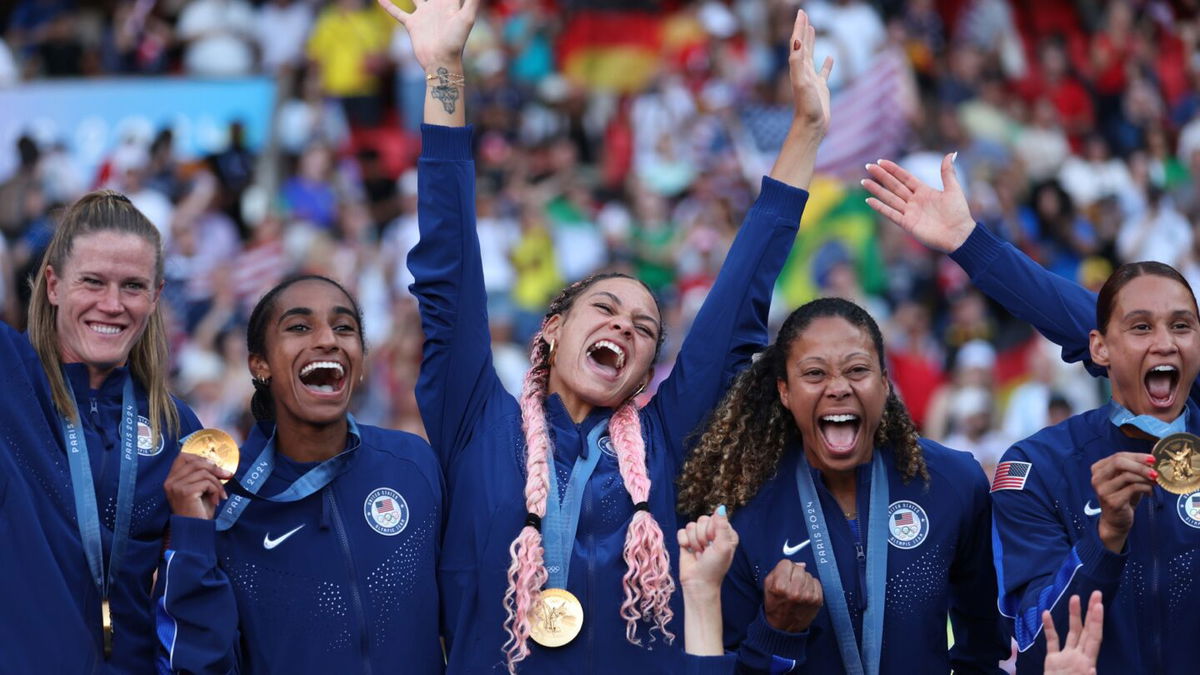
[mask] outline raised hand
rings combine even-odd
[[[1101,513],[1098,525],[1098,534],[1101,540],[1110,551],[1118,553],[1123,549],[1127,536],[1133,525],[1136,507],[1143,496],[1152,493],[1158,475],[1152,467],[1155,461],[1153,455],[1129,452],[1117,452],[1093,464],[1091,483],[1100,504]]]
[[[943,157],[941,169],[944,190],[940,191],[932,188],[895,163],[888,160],[880,160],[878,164],[868,164],[866,168],[870,177],[860,182],[872,196],[865,201],[871,208],[894,222],[928,248],[947,254],[957,250],[970,235],[975,225],[964,194],[959,184],[953,165],[954,153]]]
[[[680,549],[680,577],[681,587],[700,587],[718,592],[738,544],[738,537],[722,510],[718,509],[712,516],[702,516],[677,532]]]
[[[815,30],[810,23],[806,12],[798,10],[791,37],[791,51],[789,57],[789,77],[792,88],[796,122],[818,130],[823,137],[830,124],[830,94],[828,86],[828,79],[833,66],[833,60],[830,56],[826,58],[819,73],[815,68],[814,57]]]
[[[807,630],[823,605],[823,589],[819,580],[807,572],[805,563],[796,563],[783,558],[764,580],[764,612],[767,622],[777,630],[792,633],[798,633]]]
[[[212,519],[220,502],[228,497],[221,481],[231,478],[232,474],[219,468],[213,463],[194,454],[181,453],[174,462],[164,482],[164,489],[172,512],[176,515],[204,519]]]
[[[1080,599],[1078,595],[1072,595],[1069,602],[1069,630],[1065,644],[1060,647],[1053,620],[1048,610],[1043,612],[1042,620],[1046,638],[1047,648],[1044,670],[1045,675],[1095,675],[1097,659],[1102,639],[1104,610],[1101,591],[1096,590],[1091,594],[1086,619],[1086,624],[1081,621],[1080,610]]]
[[[436,73],[438,68],[446,68],[455,73],[462,74],[461,62],[463,50],[476,16],[480,0],[415,0],[415,8],[411,14],[395,6],[391,0],[377,0],[380,6],[408,30],[412,42],[415,58],[427,73]]]

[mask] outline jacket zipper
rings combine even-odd
[[[1152,672],[1162,672],[1164,660],[1162,650],[1161,612],[1159,608],[1163,606],[1159,597],[1160,574],[1159,535],[1156,524],[1159,496],[1152,493],[1148,504],[1149,518],[1149,530],[1151,534],[1151,601],[1149,605],[1151,609],[1151,627],[1153,638],[1154,651],[1153,656],[1154,660]]]
[[[587,559],[588,565],[587,583],[586,587],[587,599],[585,617],[596,617],[584,622],[587,630],[587,649],[584,662],[587,666],[587,673],[593,672],[593,665],[595,661],[593,657],[594,651],[594,635],[593,626],[596,620],[600,620],[591,604],[593,593],[595,569],[594,563],[595,555],[594,532],[589,528],[587,539],[588,545]],[[590,519],[591,505],[591,499],[584,499],[583,505],[585,517]]]
[[[352,556],[352,552],[337,503],[331,487],[326,487],[325,492],[329,503],[335,530],[342,548],[350,582],[349,584],[351,599],[361,637],[360,644],[363,660],[363,672],[368,675],[372,672],[370,658],[369,640],[370,640],[364,609],[359,589],[358,578]]]

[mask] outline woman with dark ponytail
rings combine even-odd
[[[289,279],[268,292],[251,312],[247,335],[250,370],[255,390],[251,405],[257,424],[243,445],[235,482],[222,484],[233,476],[194,454],[180,454],[164,486],[172,509],[171,536],[159,573],[164,592],[158,603],[158,633],[162,662],[173,672],[204,673],[252,672],[257,673],[441,673],[444,667],[440,644],[436,576],[444,503],[442,475],[428,443],[411,434],[357,424],[347,410],[356,384],[362,379],[365,348],[361,312],[356,301],[335,280],[310,275]]]
[[[950,450],[921,437],[888,380],[881,332],[867,311],[846,300],[825,297],[802,306],[787,317],[776,340],[736,380],[717,409],[680,477],[680,511],[693,518],[726,504],[741,540],[721,596],[727,646],[736,650],[743,671],[828,673],[999,672],[998,663],[1009,651],[996,606],[997,583],[992,566],[988,485],[982,469],[968,453]],[[950,615],[956,646],[946,648],[946,615]]]
[[[625,275],[599,275],[570,284],[552,303],[531,346],[531,368],[518,398],[505,391],[493,369],[478,237],[475,233],[474,182],[470,130],[465,127],[462,51],[479,1],[428,0],[408,14],[384,0],[379,3],[407,29],[428,81],[419,176],[420,241],[408,257],[426,340],[417,396],[428,435],[441,460],[451,495],[440,577],[450,672],[585,672],[680,673],[679,600],[674,580],[678,543],[663,533],[675,520],[673,481],[684,458],[684,441],[719,398],[731,378],[766,340],[765,320],[774,283],[794,240],[819,144],[829,124],[829,62],[819,71],[812,66],[813,30],[800,12],[794,25],[790,70],[797,114],[780,155],[745,222],[667,380],[643,410],[634,397],[649,383],[663,337],[662,314],[646,285]]]

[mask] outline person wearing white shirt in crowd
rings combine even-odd
[[[185,43],[184,66],[189,75],[206,77],[233,77],[251,74],[254,66],[253,38],[256,26],[254,10],[249,4],[240,0],[196,0],[187,4],[180,14],[176,30],[180,40]]]
[[[312,0],[270,0],[263,4],[257,13],[256,35],[261,56],[262,70],[274,74],[285,68],[290,69],[299,65],[303,62],[305,41],[313,22]]]

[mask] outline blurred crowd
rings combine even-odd
[[[1200,283],[1200,1],[827,0],[803,3],[818,31],[817,58],[835,57],[833,126],[792,260],[781,279],[774,316],[818,294],[847,296],[866,307],[886,326],[892,377],[927,435],[975,453],[988,468],[1011,442],[1103,400],[1103,383],[1060,361],[1057,350],[971,288],[962,271],[944,256],[931,254],[861,205],[862,149],[888,155],[935,185],[942,153],[958,151],[956,163],[976,219],[1057,273],[1096,289],[1119,262],[1152,258],[1175,266]],[[425,82],[403,29],[367,0],[19,0],[0,11],[0,88],[32,80],[105,76],[274,77],[279,91],[268,144],[250,148],[238,121],[230,121],[225,150],[203,157],[179,156],[170,130],[118,142],[95,175],[80,175],[61,140],[23,136],[16,144],[17,170],[0,180],[0,276],[6,320],[22,326],[25,281],[52,233],[56,210],[90,188],[109,187],[125,192],[161,230],[167,247],[165,303],[173,329],[174,387],[208,425],[245,432],[250,389],[243,324],[261,292],[289,274],[312,271],[338,278],[356,293],[365,310],[371,369],[355,413],[366,422],[421,432],[413,394],[423,341],[404,256],[417,239],[415,163]],[[797,3],[790,0],[487,0],[466,51],[467,112],[475,128],[479,224],[495,362],[506,385],[516,390],[527,363],[525,347],[549,299],[564,283],[605,267],[631,271],[658,293],[669,330],[660,379],[711,283],[788,122],[787,41]]]

